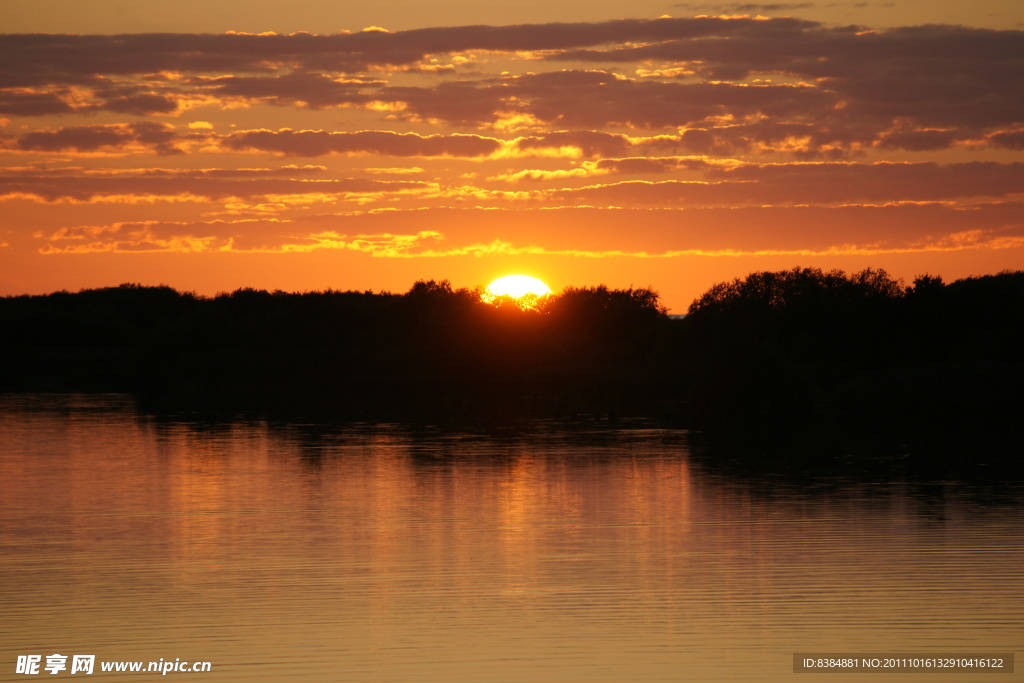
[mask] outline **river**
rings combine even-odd
[[[120,681],[153,680],[153,674],[101,674],[100,661],[211,662],[207,673],[173,673],[169,678],[201,681],[792,681],[794,653],[1010,653],[1024,644],[1024,487],[1020,483],[776,473],[763,468],[756,475],[698,458],[685,431],[656,429],[641,423],[591,427],[540,422],[512,432],[456,431],[429,426],[144,414],[124,395],[0,395],[0,680],[32,680],[15,672],[19,656],[96,655],[96,675]],[[886,681],[881,674],[797,674],[797,680]],[[942,682],[979,681],[977,674],[942,675]],[[69,669],[43,679],[73,678]]]

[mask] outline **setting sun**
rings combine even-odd
[[[508,275],[495,280],[486,287],[483,297],[485,301],[492,301],[498,297],[506,296],[516,299],[532,296],[538,298],[552,294],[551,289],[542,281],[534,277],[523,275]]]

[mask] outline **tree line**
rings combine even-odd
[[[643,414],[664,418],[714,434],[745,434],[757,439],[780,439],[797,433],[895,435],[911,431],[943,441],[944,435],[1018,435],[1024,387],[1024,271],[1008,272],[947,282],[926,274],[907,284],[873,268],[850,274],[813,268],[795,269],[757,273],[715,285],[692,303],[685,318],[668,316],[655,291],[646,288],[570,287],[527,308],[511,298],[485,304],[478,290],[456,289],[447,281],[418,281],[402,294],[331,290],[297,293],[246,288],[209,297],[162,287],[134,285],[0,299],[0,390],[102,390],[223,404],[312,405],[363,417],[402,407],[427,420],[462,414],[550,416]]]
[[[616,290],[602,287],[569,288],[526,309],[509,297],[485,304],[476,290],[454,289],[448,281],[419,281],[403,294],[327,290],[299,293],[245,288],[208,298],[161,287],[126,284],[117,287],[0,299],[0,389],[70,389],[128,391],[152,395],[207,396],[222,400],[337,402],[356,408],[421,401],[432,406],[461,401],[471,406],[492,398],[572,401],[571,394],[595,388],[603,377],[641,372],[646,361],[633,353],[661,334],[666,312],[653,291],[641,289]]]

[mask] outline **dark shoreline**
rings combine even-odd
[[[1024,271],[950,282],[923,275],[909,287],[876,270],[853,274],[796,268],[717,285],[692,305],[686,318],[669,317],[651,289],[570,288],[533,310],[521,310],[513,301],[483,304],[477,292],[453,290],[447,282],[417,282],[407,293],[337,292],[286,293],[243,290],[207,299],[168,288],[131,286],[0,300],[0,391],[111,391],[131,393],[155,412],[179,409],[320,417],[328,420],[383,421],[509,429],[538,418],[612,425],[632,417],[693,431],[717,450],[772,460],[814,458],[816,453],[907,459],[925,457],[1018,470],[1024,425]]]

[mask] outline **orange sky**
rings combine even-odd
[[[725,2],[631,3],[626,20],[618,2],[521,3],[484,12],[482,3],[379,2],[341,13],[338,3],[296,0],[285,18],[277,2],[88,3],[40,0],[0,10],[7,35],[0,38],[0,295],[142,282],[211,294],[237,288],[405,290],[418,278],[436,278],[471,287],[515,271],[535,275],[558,290],[567,285],[651,286],[675,313],[715,282],[758,270],[808,266],[852,270],[879,266],[908,279],[925,272],[953,278],[1024,266],[1024,11],[1017,0],[757,3]]]

